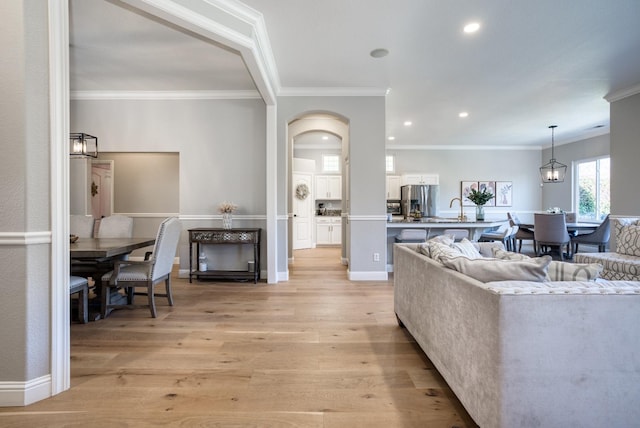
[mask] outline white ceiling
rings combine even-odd
[[[556,142],[560,144],[609,132],[609,105],[603,96],[640,84],[640,0],[547,0],[525,1],[501,0],[242,0],[245,4],[263,14],[279,81],[275,83],[280,93],[382,93],[387,89],[387,134],[397,138],[386,146],[548,146],[551,140],[548,125],[557,124]],[[70,0],[71,88],[75,91],[248,91],[256,88],[239,53],[138,11],[115,0]],[[482,29],[473,35],[463,34],[462,27],[470,21],[479,21]],[[377,47],[390,50],[388,57],[374,60],[368,53]],[[465,120],[457,116],[462,110],[470,114]],[[403,125],[405,119],[414,122],[410,128]]]

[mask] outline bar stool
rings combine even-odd
[[[419,243],[426,242],[427,238],[427,231],[424,229],[402,229],[399,234],[395,238],[395,242],[400,243]]]

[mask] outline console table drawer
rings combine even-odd
[[[259,230],[236,230],[216,229],[202,230],[194,229],[189,231],[190,235],[190,241],[195,242],[212,244],[219,243],[237,243],[241,244],[242,243],[251,244],[259,242]]]

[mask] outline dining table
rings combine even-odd
[[[142,237],[134,237],[132,238],[79,238],[74,242],[70,243],[70,260],[71,264],[70,268],[72,275],[87,277],[91,277],[96,285],[94,290],[96,298],[90,300],[89,305],[89,318],[94,321],[100,319],[101,290],[100,282],[102,275],[112,270],[116,260],[121,259],[135,250],[151,246],[155,244],[155,238]],[[117,293],[117,289],[113,289],[113,292]],[[114,296],[115,299],[120,296]]]

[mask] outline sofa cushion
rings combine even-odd
[[[551,261],[551,256],[546,256],[524,260],[507,260],[480,258],[478,259],[471,259],[464,257],[450,257],[444,256],[439,260],[444,266],[455,270],[483,282],[513,280],[517,280],[541,282],[546,280],[548,267]]]
[[[602,264],[592,263],[583,264],[579,263],[572,263],[556,261],[552,261],[549,266],[548,275],[550,281],[594,281],[599,278],[603,268]]]
[[[616,251],[621,254],[636,256],[640,256],[640,226],[636,225],[630,225],[621,227],[619,233],[617,237],[617,244]]]
[[[484,288],[499,294],[507,294],[511,295],[524,294],[601,294],[607,295],[626,294],[640,295],[640,282],[632,281],[612,281],[600,279],[594,281],[556,281],[537,283],[526,281],[497,281],[484,284]]]
[[[579,263],[598,263],[602,265],[604,269],[601,274],[601,277],[610,280],[632,280],[636,281],[640,280],[640,257],[612,252],[605,252],[603,253],[579,253],[574,255],[574,260]]]
[[[583,264],[558,261],[551,261],[548,270],[548,281],[592,281],[598,278],[603,269],[602,265],[595,263],[587,263]],[[507,260],[523,260],[531,258],[527,255],[496,249],[493,252],[495,258]]]
[[[530,257],[526,255],[519,253],[507,251],[503,249],[497,248],[493,248],[493,257],[504,260],[523,260],[530,259]]]

